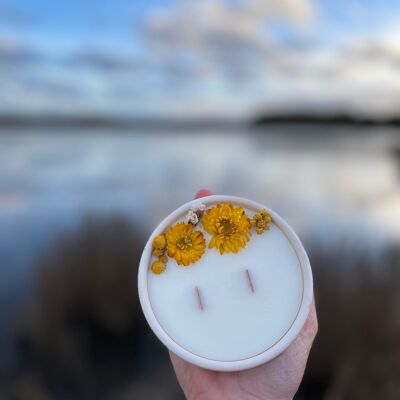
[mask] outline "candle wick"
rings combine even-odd
[[[248,282],[249,285],[252,292],[254,293],[255,291],[254,284],[253,286],[253,281],[252,281],[250,273],[248,269],[246,269],[246,275]]]
[[[195,287],[196,294],[197,296],[198,304],[199,308],[203,311],[204,310],[204,306],[201,295],[200,290],[198,287]]]

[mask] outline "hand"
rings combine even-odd
[[[170,352],[171,360],[178,380],[188,400],[287,400],[292,399],[297,391],[302,379],[311,347],[318,330],[318,324],[315,306],[313,301],[307,321],[298,336],[284,352],[270,362],[252,369],[238,372],[216,372],[200,368],[187,362]],[[204,197],[213,194],[207,190],[202,190],[197,193],[196,198]]]

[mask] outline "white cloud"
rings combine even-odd
[[[314,17],[316,13],[315,7],[309,0],[247,0],[245,3],[245,8],[253,14],[255,18],[264,20],[267,19],[274,19],[272,20],[280,19],[287,20],[302,25],[310,22]]]
[[[37,56],[36,52],[32,49],[25,46],[12,36],[6,35],[0,35],[0,66],[6,64],[18,65],[35,60]]]
[[[257,72],[260,64],[264,58],[273,48],[273,41],[268,37],[266,29],[269,20],[285,20],[291,22],[305,23],[310,20],[313,13],[311,4],[306,0],[254,0],[232,3],[207,0],[193,0],[189,1],[180,1],[174,9],[162,12],[154,12],[148,17],[146,31],[150,47],[159,63],[171,64],[176,59],[196,66],[196,71],[200,69],[206,73],[220,73],[235,78],[246,77]]]

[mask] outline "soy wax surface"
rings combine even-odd
[[[221,255],[216,249],[207,249],[199,261],[187,267],[178,266],[174,259],[169,258],[166,271],[160,275],[155,275],[148,270],[148,291],[153,311],[161,326],[170,337],[183,348],[201,357],[222,361],[234,361],[248,358],[261,353],[277,343],[291,327],[298,313],[302,301],[303,287],[302,273],[298,258],[291,243],[277,226],[272,223],[269,230],[260,235],[253,232],[245,248],[235,255],[230,253]],[[203,310],[199,306],[196,290],[198,286],[202,298]],[[253,293],[246,274],[246,268],[249,272],[255,289]],[[208,244],[211,237],[203,232]],[[254,213],[246,210],[250,217]]]

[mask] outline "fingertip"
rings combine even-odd
[[[198,198],[206,197],[214,194],[209,190],[207,189],[202,189],[198,191],[195,196],[195,199],[200,199]]]

